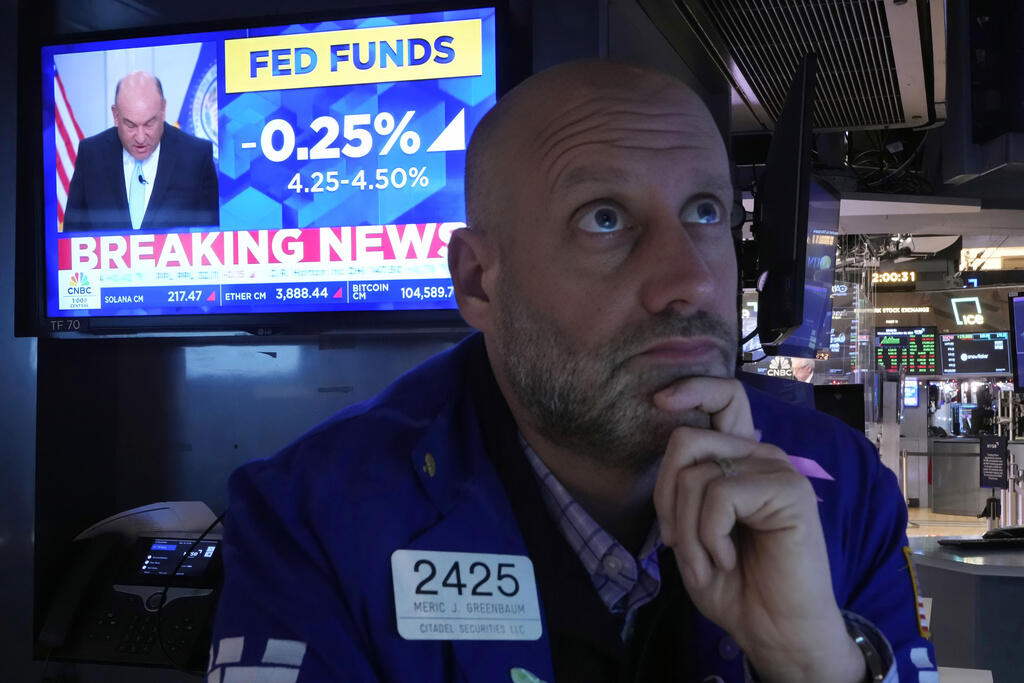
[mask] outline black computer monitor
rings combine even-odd
[[[805,272],[807,252],[807,230],[811,175],[812,109],[818,62],[814,53],[808,53],[798,68],[773,134],[767,158],[766,169],[757,182],[752,233],[757,244],[758,262],[757,268],[758,310],[758,330],[762,345],[778,345],[799,328],[804,321]]]
[[[865,411],[864,384],[847,384],[843,385],[815,385],[814,390],[815,409],[835,417],[864,434],[865,429]]]
[[[766,355],[778,355],[807,358],[816,358],[819,351],[828,351],[830,346],[832,324],[832,303],[831,292],[834,282],[839,216],[840,198],[838,193],[823,181],[811,178],[805,235],[805,261],[803,271],[802,323],[778,344],[761,343]]]

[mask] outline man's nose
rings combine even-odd
[[[642,305],[651,313],[659,313],[669,308],[675,308],[677,312],[686,315],[704,309],[720,287],[720,282],[732,277],[728,264],[713,263],[706,239],[697,239],[691,230],[704,230],[708,228],[689,228],[675,216],[666,214],[648,225],[640,249],[639,267],[641,271],[642,283],[640,293]]]

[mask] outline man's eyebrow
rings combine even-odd
[[[699,186],[707,188],[707,192],[720,198],[727,203],[733,201],[735,189],[731,182],[727,182],[717,179],[708,179],[701,182]]]
[[[623,181],[630,178],[635,174],[624,168],[608,166],[597,167],[589,166],[576,166],[560,172],[554,181],[552,187],[555,192],[565,191],[579,185],[594,183],[603,183]]]
[[[122,117],[127,124],[134,125],[144,125],[149,123],[154,122],[159,118],[156,114],[145,121],[141,123],[135,121],[127,117]]]
[[[559,174],[553,184],[553,191],[557,193],[566,191],[578,185],[622,182],[631,179],[635,174],[628,169],[611,166],[594,167],[590,166],[579,166],[570,168]],[[712,177],[698,178],[694,186],[700,189],[700,193],[713,195],[728,203],[732,201],[734,193],[734,189],[731,182]]]

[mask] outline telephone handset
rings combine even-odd
[[[69,631],[85,597],[96,589],[95,585],[103,570],[123,541],[117,534],[103,534],[86,541],[80,541],[83,545],[72,562],[71,567],[64,577],[52,601],[51,606],[38,638],[38,643],[48,650],[54,650],[64,645]]]
[[[38,655],[51,659],[187,668],[201,673],[206,669],[212,623],[223,575],[219,545],[219,532],[198,540],[200,534],[192,530],[161,532],[135,517],[127,523],[121,519],[95,526],[75,542],[70,564],[53,598],[37,640]]]

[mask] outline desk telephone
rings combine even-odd
[[[212,533],[197,541],[201,532],[213,522],[212,512],[200,503],[209,515],[192,515],[186,531],[160,531],[159,527],[173,521],[172,528],[179,527],[182,517],[153,505],[126,512],[92,527],[75,540],[70,563],[52,600],[37,641],[39,656],[51,659],[184,668],[202,673],[206,668],[212,622],[223,577],[219,533]],[[209,519],[198,532],[194,528],[202,518]],[[181,507],[181,503],[161,504]]]

